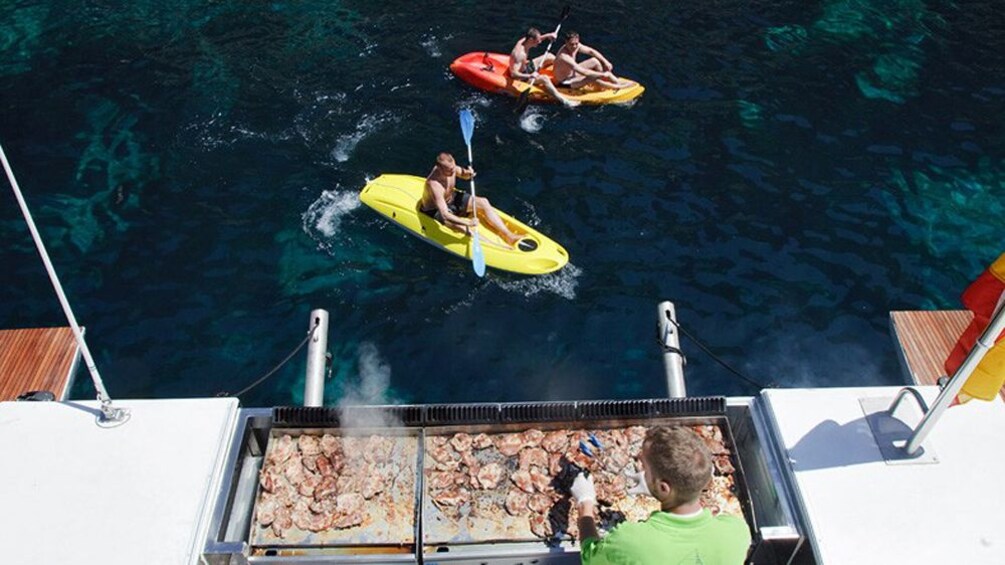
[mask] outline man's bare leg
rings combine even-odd
[[[514,245],[523,237],[512,232],[501,218],[496,212],[487,198],[481,197],[477,197],[477,204],[479,216],[493,228],[493,231],[499,235],[510,245]]]
[[[579,101],[572,100],[562,95],[548,77],[539,76],[535,83],[540,85],[553,97],[567,107],[575,107],[580,105]]]

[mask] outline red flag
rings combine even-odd
[[[1005,293],[1005,253],[998,258],[963,292],[962,301],[965,307],[974,313],[974,319],[961,336],[944,364],[948,376],[953,376],[988,325]],[[995,338],[997,344],[990,349],[964,385],[956,399],[960,402],[965,402],[972,398],[991,400],[997,395],[1005,379],[1005,332]]]

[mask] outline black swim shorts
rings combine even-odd
[[[447,204],[449,210],[454,214],[460,216],[466,216],[468,204],[471,197],[468,193],[457,190],[455,190],[452,198]],[[435,209],[429,210],[421,210],[421,212],[435,219],[440,222],[444,222],[439,210]]]

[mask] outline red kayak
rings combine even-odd
[[[522,81],[511,79],[508,72],[510,59],[509,55],[489,52],[471,52],[456,59],[450,66],[451,71],[462,80],[475,87],[488,92],[501,93],[516,97],[522,92],[530,88],[529,100],[533,102],[556,102],[545,90]],[[624,103],[641,96],[645,89],[642,85],[629,79],[620,79],[631,83],[630,87],[618,89],[607,89],[592,84],[578,89],[559,87],[558,91],[570,99],[586,104]],[[552,69],[549,65],[540,71],[542,75],[551,76]]]

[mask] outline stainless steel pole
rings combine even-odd
[[[314,406],[319,407],[323,405],[324,393],[324,379],[326,363],[329,317],[328,311],[321,309],[316,309],[311,312],[309,330],[313,332],[309,341],[308,346],[304,399],[304,406]]]
[[[680,348],[679,334],[676,324],[676,317],[674,305],[669,301],[663,301],[658,306],[658,329],[660,341],[663,352],[663,359],[669,398],[682,398],[687,396],[684,376],[683,372],[684,358]]]
[[[71,327],[97,392],[97,398],[101,405],[101,421],[108,423],[121,423],[128,417],[128,411],[120,408],[114,408],[85,341],[84,337],[66,297],[50,259],[20,189],[2,146],[0,146],[0,159],[34,241],[66,317]]]
[[[996,313],[963,362],[947,384],[942,390],[931,408],[924,416],[904,448],[908,455],[914,455],[926,438],[940,417],[951,404],[968,379],[990,348],[994,346],[996,339],[1005,328],[1005,308],[1000,305]]]

